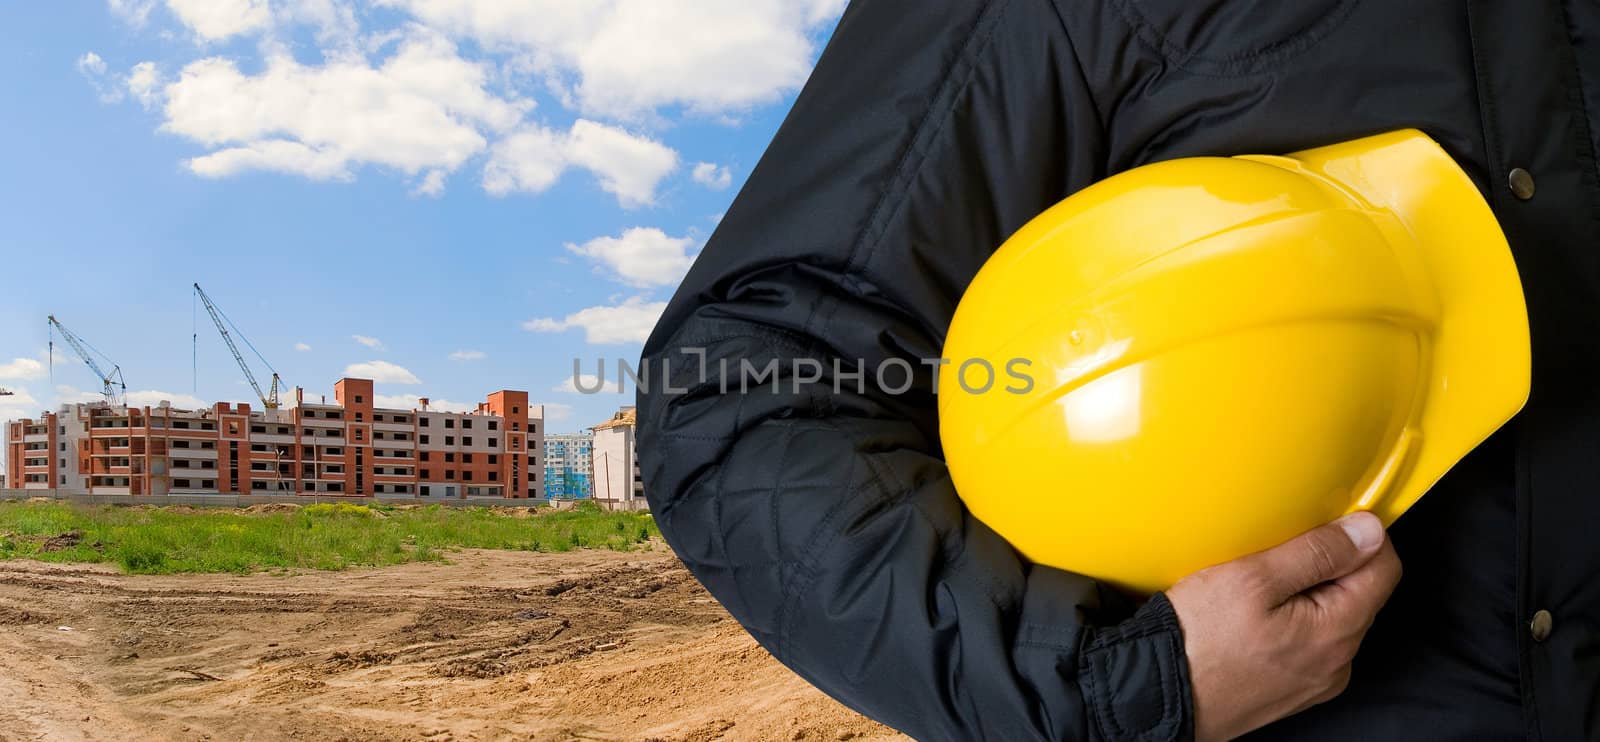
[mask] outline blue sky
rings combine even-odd
[[[349,368],[378,372],[378,392],[401,404],[418,395],[469,406],[496,388],[524,389],[550,407],[550,431],[570,432],[602,421],[633,396],[564,394],[574,358],[637,358],[643,334],[775,132],[839,13],[843,0],[592,0],[84,0],[68,3],[4,3],[0,11],[0,284],[0,385],[17,393],[0,399],[0,418],[31,415],[65,401],[93,397],[98,386],[87,368],[58,352],[52,380],[43,368],[50,312],[120,365],[136,402],[253,399],[203,311],[196,316],[190,285],[197,280],[287,381],[319,397]],[[191,365],[195,328],[199,331],[197,375]]]

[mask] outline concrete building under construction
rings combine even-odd
[[[619,411],[610,419],[589,429],[593,432],[592,466],[594,473],[594,499],[611,509],[626,510],[645,510],[649,508],[636,455],[636,408],[628,405]]]
[[[227,494],[477,498],[543,498],[544,406],[530,405],[527,392],[506,390],[491,393],[475,410],[463,413],[430,410],[425,398],[412,410],[376,407],[372,380],[345,378],[335,383],[333,404],[306,402],[298,391],[291,406],[256,411],[248,404],[218,403],[205,410],[179,410],[166,405],[133,407],[90,402],[64,406],[37,419],[11,421],[5,425],[8,482],[12,488],[68,490],[110,495]]]

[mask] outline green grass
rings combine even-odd
[[[555,512],[542,510],[530,517],[514,517],[489,508],[455,508],[436,505],[408,508],[343,504],[315,504],[289,512],[254,513],[223,509],[180,509],[116,506],[87,506],[33,502],[0,502],[0,559],[27,558],[53,562],[116,563],[124,572],[138,574],[207,573],[309,568],[327,570],[442,560],[446,551],[467,548],[561,552],[577,548],[628,550],[660,533],[648,514],[603,512],[594,507]]]

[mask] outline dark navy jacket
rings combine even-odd
[[[788,119],[670,305],[645,350],[645,364],[670,360],[671,376],[640,390],[639,441],[644,481],[664,534],[689,567],[767,649],[813,684],[858,710],[924,740],[1183,739],[1192,735],[1192,707],[1180,628],[1162,596],[1139,606],[1080,576],[1028,564],[959,505],[941,457],[930,371],[923,365],[910,395],[846,381],[837,395],[830,378],[890,358],[936,358],[961,291],[995,247],[1037,213],[1086,185],[1141,164],[1190,155],[1288,152],[1409,126],[1427,131],[1461,162],[1488,198],[1510,239],[1529,298],[1535,371],[1527,410],[1460,464],[1391,530],[1407,575],[1364,643],[1346,694],[1253,735],[1262,740],[1600,740],[1600,193],[1595,124],[1600,111],[1600,3],[1595,0],[859,0],[850,7]],[[717,368],[798,358],[824,360],[823,383],[740,394],[719,389]],[[1525,200],[1507,187],[1511,169],[1530,171],[1537,189]],[[1059,497],[1075,494],[1073,471],[1061,471]],[[1549,633],[1529,631],[1539,610],[1550,612]]]

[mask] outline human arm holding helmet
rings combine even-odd
[[[858,710],[924,740],[1186,739],[1196,733],[1227,736],[1286,713],[1327,687],[1323,677],[1293,677],[1299,668],[1347,665],[1344,645],[1321,637],[1358,635],[1370,619],[1357,610],[1323,614],[1239,592],[1266,579],[1254,568],[1219,568],[1140,605],[1084,576],[1024,562],[1000,536],[967,514],[955,493],[940,453],[931,368],[959,295],[995,246],[1029,219],[1069,193],[1105,177],[1099,117],[1053,4],[1043,0],[982,2],[877,0],[852,4],[793,112],[668,308],[644,352],[639,421],[641,469],[662,532],[697,577],[768,650],[814,685]],[[745,366],[778,374],[743,393],[721,389],[721,372]],[[906,361],[914,372],[909,391],[891,394],[874,375],[888,360]],[[1308,648],[1285,666],[1282,637],[1232,633],[1241,626],[1270,629]],[[1356,572],[1340,589],[1376,594]]]
[[[1400,579],[1401,564],[1378,519],[1368,513],[1357,513],[1271,549],[1196,573],[1166,591],[1184,630],[1194,696],[1196,739],[1205,742],[1230,739],[1338,696],[1350,678],[1351,664],[1361,640]]]

